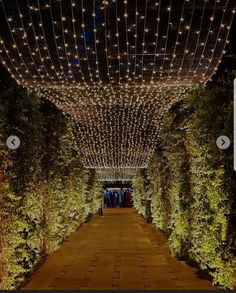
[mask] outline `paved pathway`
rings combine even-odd
[[[94,216],[90,222],[83,225],[78,231],[73,233],[65,243],[57,250],[48,257],[45,262],[35,273],[22,290],[39,289],[57,290],[60,289],[129,289],[197,289],[214,290],[209,281],[198,278],[195,269],[191,268],[184,263],[170,256],[165,237],[150,224],[146,223],[141,216],[136,213],[133,209],[106,209],[103,217]]]

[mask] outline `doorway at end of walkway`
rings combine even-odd
[[[106,208],[131,208],[133,205],[132,199],[133,195],[133,191],[132,188],[128,187],[126,187],[112,186],[112,187],[104,189],[103,190],[102,192],[103,196],[103,207]]]

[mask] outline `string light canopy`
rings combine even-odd
[[[132,181],[134,177],[134,175],[138,170],[139,169],[128,168],[122,169],[124,168],[118,168],[114,169],[108,168],[109,169],[103,168],[101,168],[96,170],[97,177],[98,181],[103,182],[122,182]]]
[[[181,98],[191,85],[207,82],[215,72],[222,58],[235,11],[235,0],[99,0],[0,0],[0,57],[3,64],[18,83],[30,90],[36,91],[53,102],[69,119],[76,149],[82,154],[86,168],[97,169],[100,180],[111,178],[130,179],[134,170],[146,167],[155,149],[163,117],[172,104]]]

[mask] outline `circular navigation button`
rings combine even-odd
[[[8,148],[12,150],[15,150],[19,148],[21,142],[20,141],[19,137],[14,135],[12,135],[8,137],[6,143]]]
[[[216,141],[217,147],[222,150],[228,149],[230,145],[230,140],[228,136],[222,135],[218,137]]]

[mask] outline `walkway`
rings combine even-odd
[[[50,255],[42,266],[35,273],[23,289],[55,289],[124,289],[197,289],[214,290],[209,281],[198,278],[196,274],[196,270],[170,256],[165,237],[150,224],[148,224],[132,209],[106,209],[103,217],[96,216],[89,222],[83,225],[78,231],[73,233],[67,241],[56,251]]]

